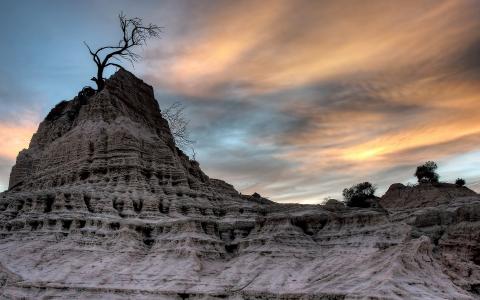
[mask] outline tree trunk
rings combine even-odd
[[[97,87],[97,91],[100,92],[105,86],[105,82],[103,78],[103,74],[104,66],[99,66],[97,72],[97,77],[95,83],[96,81]]]

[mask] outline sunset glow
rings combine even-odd
[[[0,94],[3,107],[0,117],[0,156],[12,165],[17,152],[25,147],[38,124],[32,122],[13,122],[12,115],[29,109],[40,89],[43,100],[36,113],[43,116],[60,100],[72,98],[88,81],[94,68],[82,44],[83,40],[103,41],[116,32],[115,14],[122,11],[166,27],[162,38],[148,45],[142,53],[143,59],[132,71],[153,86],[161,108],[179,100],[186,105],[198,159],[208,175],[224,179],[244,193],[258,192],[277,201],[319,203],[328,195],[338,197],[345,186],[368,180],[378,184],[381,192],[391,183],[411,181],[415,166],[429,160],[438,161],[441,179],[450,180],[464,175],[469,186],[478,190],[480,171],[453,168],[450,161],[466,166],[477,161],[480,141],[480,7],[477,1],[165,1],[137,7],[134,1],[123,1],[117,4],[96,2],[96,13],[91,12],[88,1],[73,9],[58,4],[66,28],[56,28],[56,23],[48,20],[48,10],[55,6],[55,0],[37,9],[46,13],[18,17],[13,9],[1,10],[13,17],[38,19],[40,26],[52,40],[41,46],[39,53],[54,53],[47,55],[24,55],[45,65],[41,68],[24,65],[19,74],[13,74],[7,62],[0,74],[20,82],[28,73],[31,78],[21,89],[28,101],[15,101],[20,97],[9,90]],[[30,51],[21,47],[22,37],[14,37],[20,41],[0,50],[5,58],[18,51]],[[9,178],[1,178],[4,187]],[[90,25],[83,27],[87,19]]]
[[[0,140],[0,157],[6,159],[10,160],[14,160],[18,154],[22,149],[28,148],[29,143],[31,138],[33,134],[36,130],[38,126],[35,122],[24,122],[19,124],[0,122],[0,136],[2,137]]]

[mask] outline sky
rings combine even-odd
[[[39,123],[56,103],[73,98],[83,86],[95,84],[88,80],[95,74],[95,66],[82,42],[87,41],[93,49],[117,42],[120,37],[118,18],[119,12],[164,27],[160,39],[149,41],[147,46],[136,51],[144,58],[133,67],[125,62],[123,66],[153,86],[161,109],[179,100],[185,106],[197,159],[208,176],[225,180],[245,194],[256,192],[277,202],[320,203],[327,197],[341,198],[342,189],[364,180],[377,184],[379,196],[394,182],[413,183],[415,167],[429,160],[437,161],[441,181],[453,182],[457,177],[465,178],[469,187],[480,192],[480,0],[429,1],[204,1],[200,0],[182,1],[40,1],[2,0],[0,4],[1,59],[0,70],[0,191],[8,188],[8,177],[18,152],[26,148]]]

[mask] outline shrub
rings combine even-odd
[[[466,181],[462,178],[457,178],[455,182],[455,186],[456,185],[460,187],[465,185],[466,183]]]
[[[439,179],[439,175],[435,172],[437,168],[437,164],[435,162],[431,161],[427,161],[427,162],[420,166],[418,166],[414,175],[417,177],[419,183],[438,183]]]
[[[346,205],[350,207],[370,207],[369,199],[373,198],[375,193],[376,187],[369,182],[364,182],[355,185],[349,188],[345,188],[343,191],[343,197],[344,195]]]

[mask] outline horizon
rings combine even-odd
[[[178,100],[185,105],[200,167],[209,176],[227,181],[244,194],[258,193],[276,202],[321,203],[326,197],[341,198],[342,189],[366,180],[376,184],[380,196],[393,183],[415,183],[414,168],[430,160],[438,162],[441,181],[452,182],[459,177],[464,178],[469,188],[480,192],[480,141],[480,110],[475,108],[480,99],[480,3],[467,1],[429,1],[400,3],[376,1],[365,3],[352,2],[346,7],[336,2],[243,1],[232,3],[213,1],[187,1],[137,2],[131,1],[107,2],[23,1],[19,3],[11,1],[0,4],[1,25],[6,44],[0,50],[4,62],[0,68],[0,136],[0,191],[7,188],[10,171],[20,150],[28,147],[29,140],[49,110],[61,101],[71,99],[86,85],[95,86],[89,79],[95,74],[95,67],[82,41],[95,48],[118,41],[120,34],[117,17],[122,10],[128,17],[139,17],[165,28],[159,40],[149,41],[146,47],[136,51],[144,57],[134,67],[123,62],[124,67],[152,86],[162,110]]]

